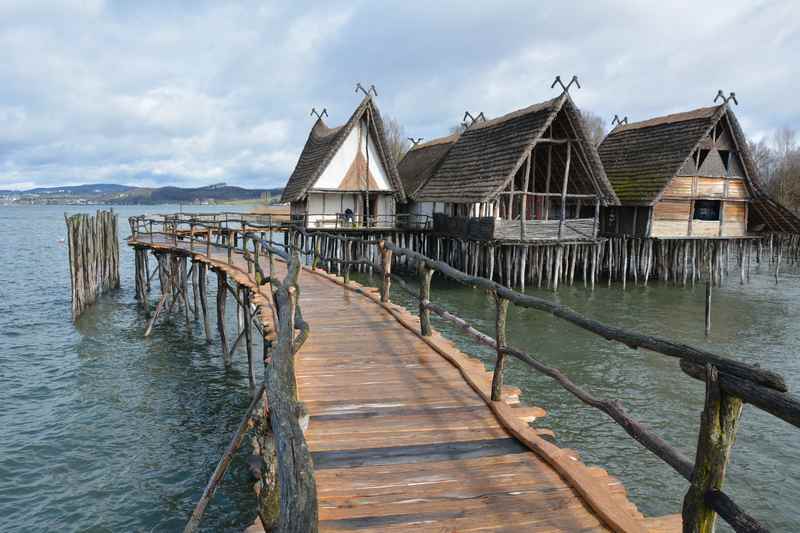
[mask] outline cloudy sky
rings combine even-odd
[[[741,104],[736,110],[749,136],[768,137],[777,127],[800,127],[800,1],[647,2],[596,0],[584,4],[559,1],[483,2],[403,2],[365,1],[302,3],[168,1],[54,0],[0,0],[0,189],[99,182],[139,185],[202,185],[221,181],[251,187],[282,186],[294,166],[312,122],[310,107],[327,107],[332,124],[345,120],[360,100],[353,90],[356,81],[377,86],[382,114],[398,118],[408,135],[431,138],[444,134],[468,110],[495,116],[555,95],[549,87],[554,75],[578,75],[583,89],[572,91],[576,104],[609,120],[616,113],[628,115],[631,121],[711,104],[717,90],[735,91]]]

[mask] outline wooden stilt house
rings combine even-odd
[[[601,230],[604,235],[644,238],[708,238],[723,239],[740,238],[763,232],[782,232],[797,233],[800,229],[800,220],[768,197],[760,183],[756,167],[741,128],[727,101],[720,105],[655,118],[635,123],[618,125],[602,142],[598,150],[608,177],[622,205],[603,208]]]
[[[485,122],[475,122],[460,135],[440,139],[418,146],[407,154],[400,166],[402,180],[412,191],[413,211],[433,214],[435,233],[476,241],[529,242],[594,242],[597,233],[600,207],[617,203],[615,194],[605,175],[598,154],[585,129],[579,111],[567,92],[553,99]]]
[[[387,147],[381,116],[372,96],[365,97],[345,124],[335,128],[328,127],[320,116],[314,124],[295,168],[283,192],[282,202],[290,203],[292,222],[311,228],[387,228],[396,226],[396,203],[406,200],[391,152]]]

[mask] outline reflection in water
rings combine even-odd
[[[800,389],[800,322],[800,274],[788,272],[777,286],[767,269],[754,275],[750,285],[740,286],[737,278],[713,292],[711,337],[704,338],[704,286],[682,289],[656,283],[645,287],[598,286],[594,293],[579,286],[551,291],[530,289],[525,292],[569,306],[582,313],[605,322],[711,349],[782,373],[796,395]],[[703,384],[685,376],[678,367],[678,360],[643,350],[632,350],[618,343],[610,342],[543,312],[509,307],[508,343],[526,350],[602,398],[619,399],[630,413],[693,460],[704,395]],[[549,415],[536,424],[554,429],[560,446],[577,449],[587,464],[603,466],[622,480],[633,500],[647,516],[678,513],[688,484],[666,464],[636,443],[605,414],[583,404],[550,379],[511,358],[506,375],[506,384],[521,387],[523,402],[544,407]],[[800,435],[791,425],[746,405],[725,488],[744,509],[776,531],[800,530],[800,512],[796,495],[800,493],[800,449],[796,446]],[[436,274],[432,288],[432,300],[475,324],[482,332],[494,332],[494,301],[487,293],[451,282]],[[490,370],[495,359],[492,350],[479,346],[455,327],[433,315],[433,326],[455,340],[461,349],[482,359]],[[392,290],[392,299],[416,313],[416,303],[400,289]],[[357,281],[378,286],[379,277],[353,276]]]

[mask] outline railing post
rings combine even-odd
[[[254,270],[257,282],[260,286],[261,281],[259,277],[259,272],[260,268],[259,261],[259,255],[261,244],[261,237],[257,238],[253,238],[252,240],[254,247]]]
[[[243,232],[242,239],[243,257],[247,264],[247,268],[248,274],[253,273],[254,269],[249,252],[248,247],[248,242],[249,238]]]
[[[710,533],[714,531],[717,515],[704,499],[710,490],[721,490],[725,479],[725,474],[743,405],[741,399],[725,393],[720,388],[718,378],[718,369],[711,365],[706,365],[706,394],[704,410],[702,414],[694,469],[691,485],[684,499],[682,519],[684,533]]]
[[[207,236],[206,254],[209,259],[211,258],[211,252],[212,234],[212,230],[209,226]]]
[[[148,220],[149,226],[150,242],[153,242],[153,224],[152,220]]]
[[[382,302],[387,303],[390,301],[391,270],[392,260],[392,252],[385,247],[385,241],[381,240],[378,245],[381,258],[383,275],[382,273],[382,280],[380,296]]]
[[[420,303],[419,304],[420,327],[422,336],[431,336],[430,312],[426,305],[430,300],[430,286],[433,273],[433,269],[429,268],[424,261],[419,261],[418,266],[420,287],[419,292]]]
[[[232,250],[233,246],[232,242],[233,240],[231,232],[236,230],[227,229],[226,232],[227,259],[228,264],[232,264]]]
[[[346,285],[350,282],[350,270],[352,265],[348,262],[352,260],[352,241],[346,240],[345,239],[344,244],[342,251],[342,259],[345,261],[344,266],[344,279]]]
[[[492,401],[498,401],[502,399],[503,373],[505,365],[505,354],[502,350],[506,347],[507,337],[506,327],[507,325],[507,314],[509,301],[494,292],[493,294],[496,305],[496,355],[496,360],[492,382],[492,386],[491,397]]]
[[[317,265],[320,258],[320,240],[318,236],[313,237],[313,248],[312,255],[313,253],[312,262],[312,266],[311,264],[312,271],[316,271]]]
[[[193,222],[190,222],[190,251],[194,250],[193,249],[194,242],[195,236],[195,227]]]
[[[705,294],[705,337],[709,337],[711,326],[711,309],[712,287],[710,278],[706,281]]]

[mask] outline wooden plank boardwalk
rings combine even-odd
[[[517,390],[507,388],[502,410],[490,403],[491,376],[480,361],[470,358],[436,332],[430,337],[419,336],[419,320],[399,306],[380,303],[376,291],[319,271],[302,270],[299,282],[301,306],[312,333],[295,358],[299,397],[311,415],[306,437],[314,461],[321,531],[393,532],[398,531],[442,532],[485,531],[679,531],[680,515],[646,519],[629,500],[621,483],[601,468],[582,465],[574,451],[562,449],[542,438],[548,433],[531,428],[526,423],[546,414],[539,408],[518,406]],[[193,257],[227,271],[235,280],[256,286],[238,253],[230,266],[221,248],[207,258],[205,249],[194,249]],[[175,246],[185,251],[189,244],[131,240],[135,244],[166,251]],[[269,299],[268,289],[259,287],[265,299]]]

